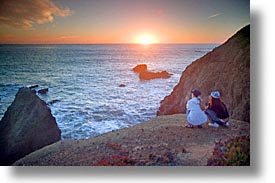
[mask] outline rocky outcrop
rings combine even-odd
[[[186,103],[190,96],[190,91],[193,89],[197,89],[201,90],[202,94],[203,103],[206,104],[211,90],[217,90],[221,91],[222,100],[227,104],[232,118],[250,122],[250,25],[243,28],[223,44],[199,59],[190,64],[182,74],[180,81],[174,88],[171,94],[162,100],[157,115],[166,115],[180,113],[185,113],[186,109]]]
[[[146,72],[141,72],[139,75],[139,79],[142,80],[147,80],[161,78],[165,79],[166,78],[170,78],[171,76],[171,74],[166,71],[156,72],[144,71]]]
[[[137,73],[138,73],[142,72],[147,71],[147,65],[145,64],[140,64],[136,66],[132,69],[132,70]]]
[[[163,79],[171,77],[172,74],[171,74],[166,71],[156,72],[152,72],[147,70],[147,65],[145,64],[140,64],[133,68],[133,70],[134,72],[139,73],[139,79],[142,80],[148,80],[160,78],[165,78]]]
[[[45,102],[41,100],[37,95],[36,97],[35,91],[28,88],[20,88],[12,104],[8,108],[0,122],[0,165],[8,165],[30,153],[47,145],[51,144],[60,140],[61,138],[61,132],[58,127],[56,122]]]

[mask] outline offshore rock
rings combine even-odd
[[[138,73],[142,72],[147,71],[147,65],[145,64],[140,64],[136,66],[132,69],[132,70],[137,73]]]
[[[40,86],[36,84],[34,85],[28,86],[28,88],[33,89],[38,87]]]
[[[35,93],[36,92],[26,87],[20,88],[12,104],[8,108],[3,117],[0,123],[0,165],[9,165],[28,154],[47,145],[51,144],[60,140],[61,138],[61,132],[57,125],[55,118],[52,115],[50,110],[47,106],[45,102],[40,99]]]
[[[207,103],[209,99],[208,97],[212,89],[213,90],[220,90],[222,99],[228,106],[229,111],[232,118],[250,122],[250,25],[247,25],[239,31],[222,45],[216,48],[204,56],[198,59],[188,66],[184,72],[183,72],[179,82],[174,88],[171,94],[165,97],[161,102],[157,115],[165,115],[181,113],[185,113],[186,109],[186,103],[190,96],[190,91],[193,89],[201,89],[203,105]]]
[[[139,75],[140,80],[147,80],[161,78],[165,78],[163,79],[171,77],[171,74],[166,71],[157,72],[153,72],[146,71],[142,72]]]
[[[172,74],[171,74],[166,71],[156,72],[152,72],[147,70],[147,65],[145,64],[140,64],[133,68],[133,70],[134,72],[139,73],[139,79],[142,80],[148,80],[160,78],[167,78],[171,77]]]
[[[47,94],[48,90],[48,88],[46,88],[38,90],[38,93],[41,94]]]
[[[55,99],[50,101],[46,104],[49,105],[53,105],[53,104],[61,101],[62,100]]]
[[[119,87],[126,87],[126,84],[122,84],[124,83],[120,84],[119,83]]]

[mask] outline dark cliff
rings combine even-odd
[[[30,153],[47,145],[51,144],[60,140],[61,138],[61,132],[58,127],[55,119],[52,115],[50,110],[47,106],[45,102],[41,100],[38,96],[36,96],[35,92],[28,88],[20,88],[16,95],[15,99],[11,105],[5,113],[4,116],[0,122],[0,165],[8,165]]]
[[[199,89],[202,93],[203,104],[207,104],[209,94],[213,90],[219,90],[221,93],[221,99],[227,104],[232,118],[250,122],[250,24],[240,30],[223,44],[213,50],[204,56],[198,59],[188,66],[182,74],[180,81],[174,88],[171,94],[162,100],[157,115],[166,115],[180,113],[185,113],[186,109],[186,103],[190,96],[190,91],[193,89]]]

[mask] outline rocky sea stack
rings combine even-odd
[[[142,80],[148,80],[162,78],[162,79],[169,78],[170,78],[172,74],[171,74],[166,71],[156,72],[152,72],[147,70],[147,65],[145,64],[140,64],[136,66],[132,69],[134,72],[139,74],[139,79]]]
[[[58,127],[55,119],[52,115],[50,110],[47,106],[45,102],[40,99],[35,93],[35,91],[28,88],[20,88],[12,104],[8,108],[0,122],[0,165],[9,165],[28,154],[47,145],[51,144],[60,140],[61,138],[61,132]]]
[[[202,93],[203,105],[209,100],[208,97],[212,89],[213,90],[219,90],[221,93],[222,99],[228,106],[232,118],[249,122],[250,120],[250,25],[247,25],[239,31],[222,45],[190,64],[182,74],[180,81],[174,88],[171,94],[162,100],[157,115],[165,115],[181,113],[185,113],[186,109],[186,103],[190,96],[190,91],[193,89],[199,89]]]

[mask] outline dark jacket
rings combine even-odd
[[[211,107],[210,104],[209,104],[208,108],[212,110],[216,113],[217,117],[221,119],[224,119],[229,117],[229,114],[227,108],[225,104],[219,100],[215,101],[214,100]]]

